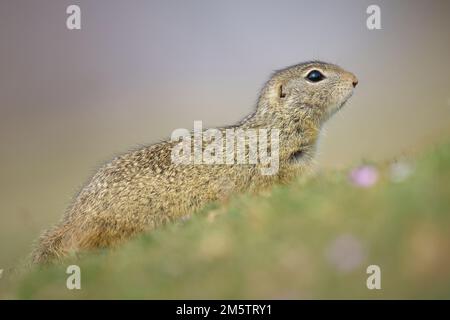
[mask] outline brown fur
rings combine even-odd
[[[236,193],[260,191],[276,183],[286,183],[310,168],[317,140],[322,124],[345,103],[352,93],[357,81],[355,76],[335,65],[314,61],[296,65],[276,72],[262,89],[255,111],[233,127],[246,129],[253,128],[280,129],[280,137],[279,171],[276,175],[265,176],[260,173],[260,164],[210,165],[177,165],[171,162],[171,152],[174,142],[166,141],[145,147],[139,150],[119,156],[101,168],[90,180],[77,196],[62,218],[61,222],[41,236],[32,254],[32,260],[36,263],[45,263],[61,258],[72,252],[114,246],[135,235],[157,227],[162,224],[192,213],[208,203]],[[324,81],[312,83],[305,79],[306,74],[313,69],[319,70],[327,77]],[[292,156],[300,151],[301,157]]]

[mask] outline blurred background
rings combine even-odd
[[[418,1],[264,1],[258,0],[236,1],[195,0],[185,1],[123,1],[1,0],[0,8],[0,269],[12,266],[28,253],[32,242],[44,228],[57,221],[74,195],[96,168],[115,155],[141,144],[148,144],[167,137],[176,128],[192,128],[193,120],[202,120],[206,126],[230,125],[248,114],[254,107],[258,92],[272,71],[306,60],[317,59],[338,64],[357,75],[360,83],[348,105],[329,122],[320,145],[319,166],[323,168],[342,168],[365,160],[382,161],[408,154],[449,137],[450,103],[450,1]],[[67,30],[66,7],[75,3],[81,7],[81,30]],[[381,7],[381,30],[368,30],[366,9],[372,3]]]

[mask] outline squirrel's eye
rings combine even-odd
[[[307,79],[312,82],[318,82],[324,79],[325,77],[320,71],[316,70],[312,70],[311,73],[310,71],[306,77],[306,79]]]

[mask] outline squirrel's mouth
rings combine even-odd
[[[325,116],[325,120],[326,120],[330,119],[333,115],[340,111],[346,104],[350,97],[352,96],[353,92],[350,92],[348,95],[337,104],[332,106],[328,108],[326,113]]]

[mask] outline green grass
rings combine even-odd
[[[90,254],[77,261],[68,261],[62,265],[32,270],[14,279],[1,279],[0,297],[33,299],[48,298],[117,298],[121,299],[162,298],[263,298],[271,299],[326,298],[450,298],[450,143],[414,159],[412,174],[402,182],[391,182],[389,164],[376,165],[380,175],[379,181],[371,188],[361,188],[350,184],[347,171],[321,173],[307,181],[299,180],[289,186],[277,186],[266,195],[256,196],[241,195],[222,205],[215,204],[195,215],[189,220],[171,225],[142,236],[115,250],[96,254]],[[81,266],[81,290],[66,290],[66,267],[72,263]],[[368,290],[366,286],[366,267],[373,264],[381,266],[381,290]],[[351,265],[344,270],[338,266],[347,262]]]

